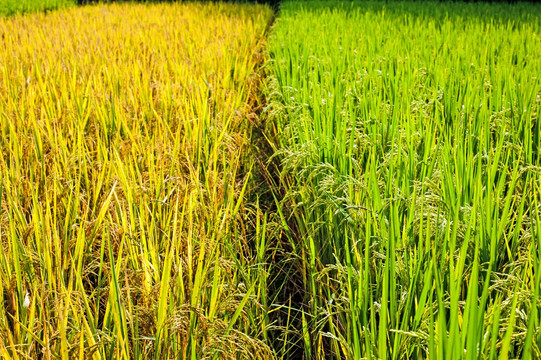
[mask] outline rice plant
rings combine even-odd
[[[59,9],[76,4],[74,0],[0,0],[0,16],[8,16],[23,13],[45,11],[49,11]]]
[[[437,2],[284,1],[269,40],[268,124],[267,135],[274,140],[283,169],[275,191],[286,191],[284,200],[276,199],[288,228],[286,245],[293,251],[283,262],[292,263],[302,288],[291,295],[302,300],[290,305],[298,340],[295,359],[541,359],[540,307],[541,303],[540,194],[541,8],[536,4],[441,3]]]
[[[266,340],[269,323],[267,319],[265,285],[267,273],[262,269],[265,253],[266,217],[258,209],[253,180],[254,161],[246,155],[255,119],[253,112],[257,98],[259,50],[272,13],[267,6],[209,3],[121,4],[74,7],[56,12],[0,19],[0,238],[2,249],[0,262],[0,358],[178,359],[273,358],[273,353]]]

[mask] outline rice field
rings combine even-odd
[[[8,16],[22,13],[50,11],[70,6],[75,4],[75,0],[0,0],[0,16]]]
[[[422,1],[393,1],[283,0],[276,13],[267,5],[222,2],[120,3],[73,6],[67,1],[31,2],[44,7],[22,8],[23,2],[0,1],[0,17],[0,352],[0,359],[260,359],[285,360],[436,359],[541,359],[541,126],[541,6],[533,3],[502,4]]]
[[[248,199],[253,161],[246,155],[255,118],[257,69],[261,61],[260,48],[272,12],[265,6],[208,3],[168,4],[121,4],[75,7],[51,13],[0,19],[0,106],[0,236],[3,251],[0,260],[1,289],[4,294],[0,327],[0,356],[6,359],[66,359],[70,358],[115,359],[177,358],[183,359],[268,357],[270,350],[263,340],[265,325],[257,288],[264,274],[250,267],[257,261],[246,245],[260,234],[256,232],[257,212]]]
[[[286,195],[280,204],[289,224],[290,273],[297,285],[302,310],[296,313],[299,332],[297,358],[318,359],[541,359],[540,307],[541,303],[540,194],[541,8],[533,4],[488,4],[484,3],[285,1],[269,39],[270,75],[267,88],[269,125],[283,167],[279,186]]]

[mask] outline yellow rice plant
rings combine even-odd
[[[0,259],[0,358],[64,359],[73,358],[110,359],[176,358],[183,359],[256,358],[273,357],[265,341],[268,325],[262,303],[264,272],[249,266],[262,251],[251,244],[254,239],[261,243],[262,220],[250,204],[252,162],[244,153],[250,145],[257,80],[258,52],[272,12],[267,6],[252,5],[179,3],[144,5],[131,4],[87,6],[50,13],[0,19],[0,239],[2,247]]]

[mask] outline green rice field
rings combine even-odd
[[[73,5],[75,4],[75,0],[0,0],[0,16],[4,15],[12,15],[20,13],[36,12],[43,11],[50,11]]]
[[[289,216],[292,275],[298,273],[302,303],[302,350],[305,359],[475,359],[540,358],[540,255],[540,152],[541,50],[539,6],[421,2],[385,2],[290,1],[282,3],[281,12],[269,40],[268,114],[282,168],[280,186],[286,191],[281,210]]]

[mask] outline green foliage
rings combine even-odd
[[[287,194],[280,208],[297,231],[288,237],[293,253],[284,262],[294,262],[303,286],[297,329],[306,359],[540,359],[541,256],[539,245],[541,223],[539,219],[541,168],[540,154],[541,48],[539,5],[390,2],[285,1],[271,37],[268,96],[269,136],[275,138],[283,168],[280,185]]]
[[[73,5],[76,2],[73,0],[0,0],[0,16],[3,15],[8,16],[20,13],[34,12],[55,10],[61,8]]]

